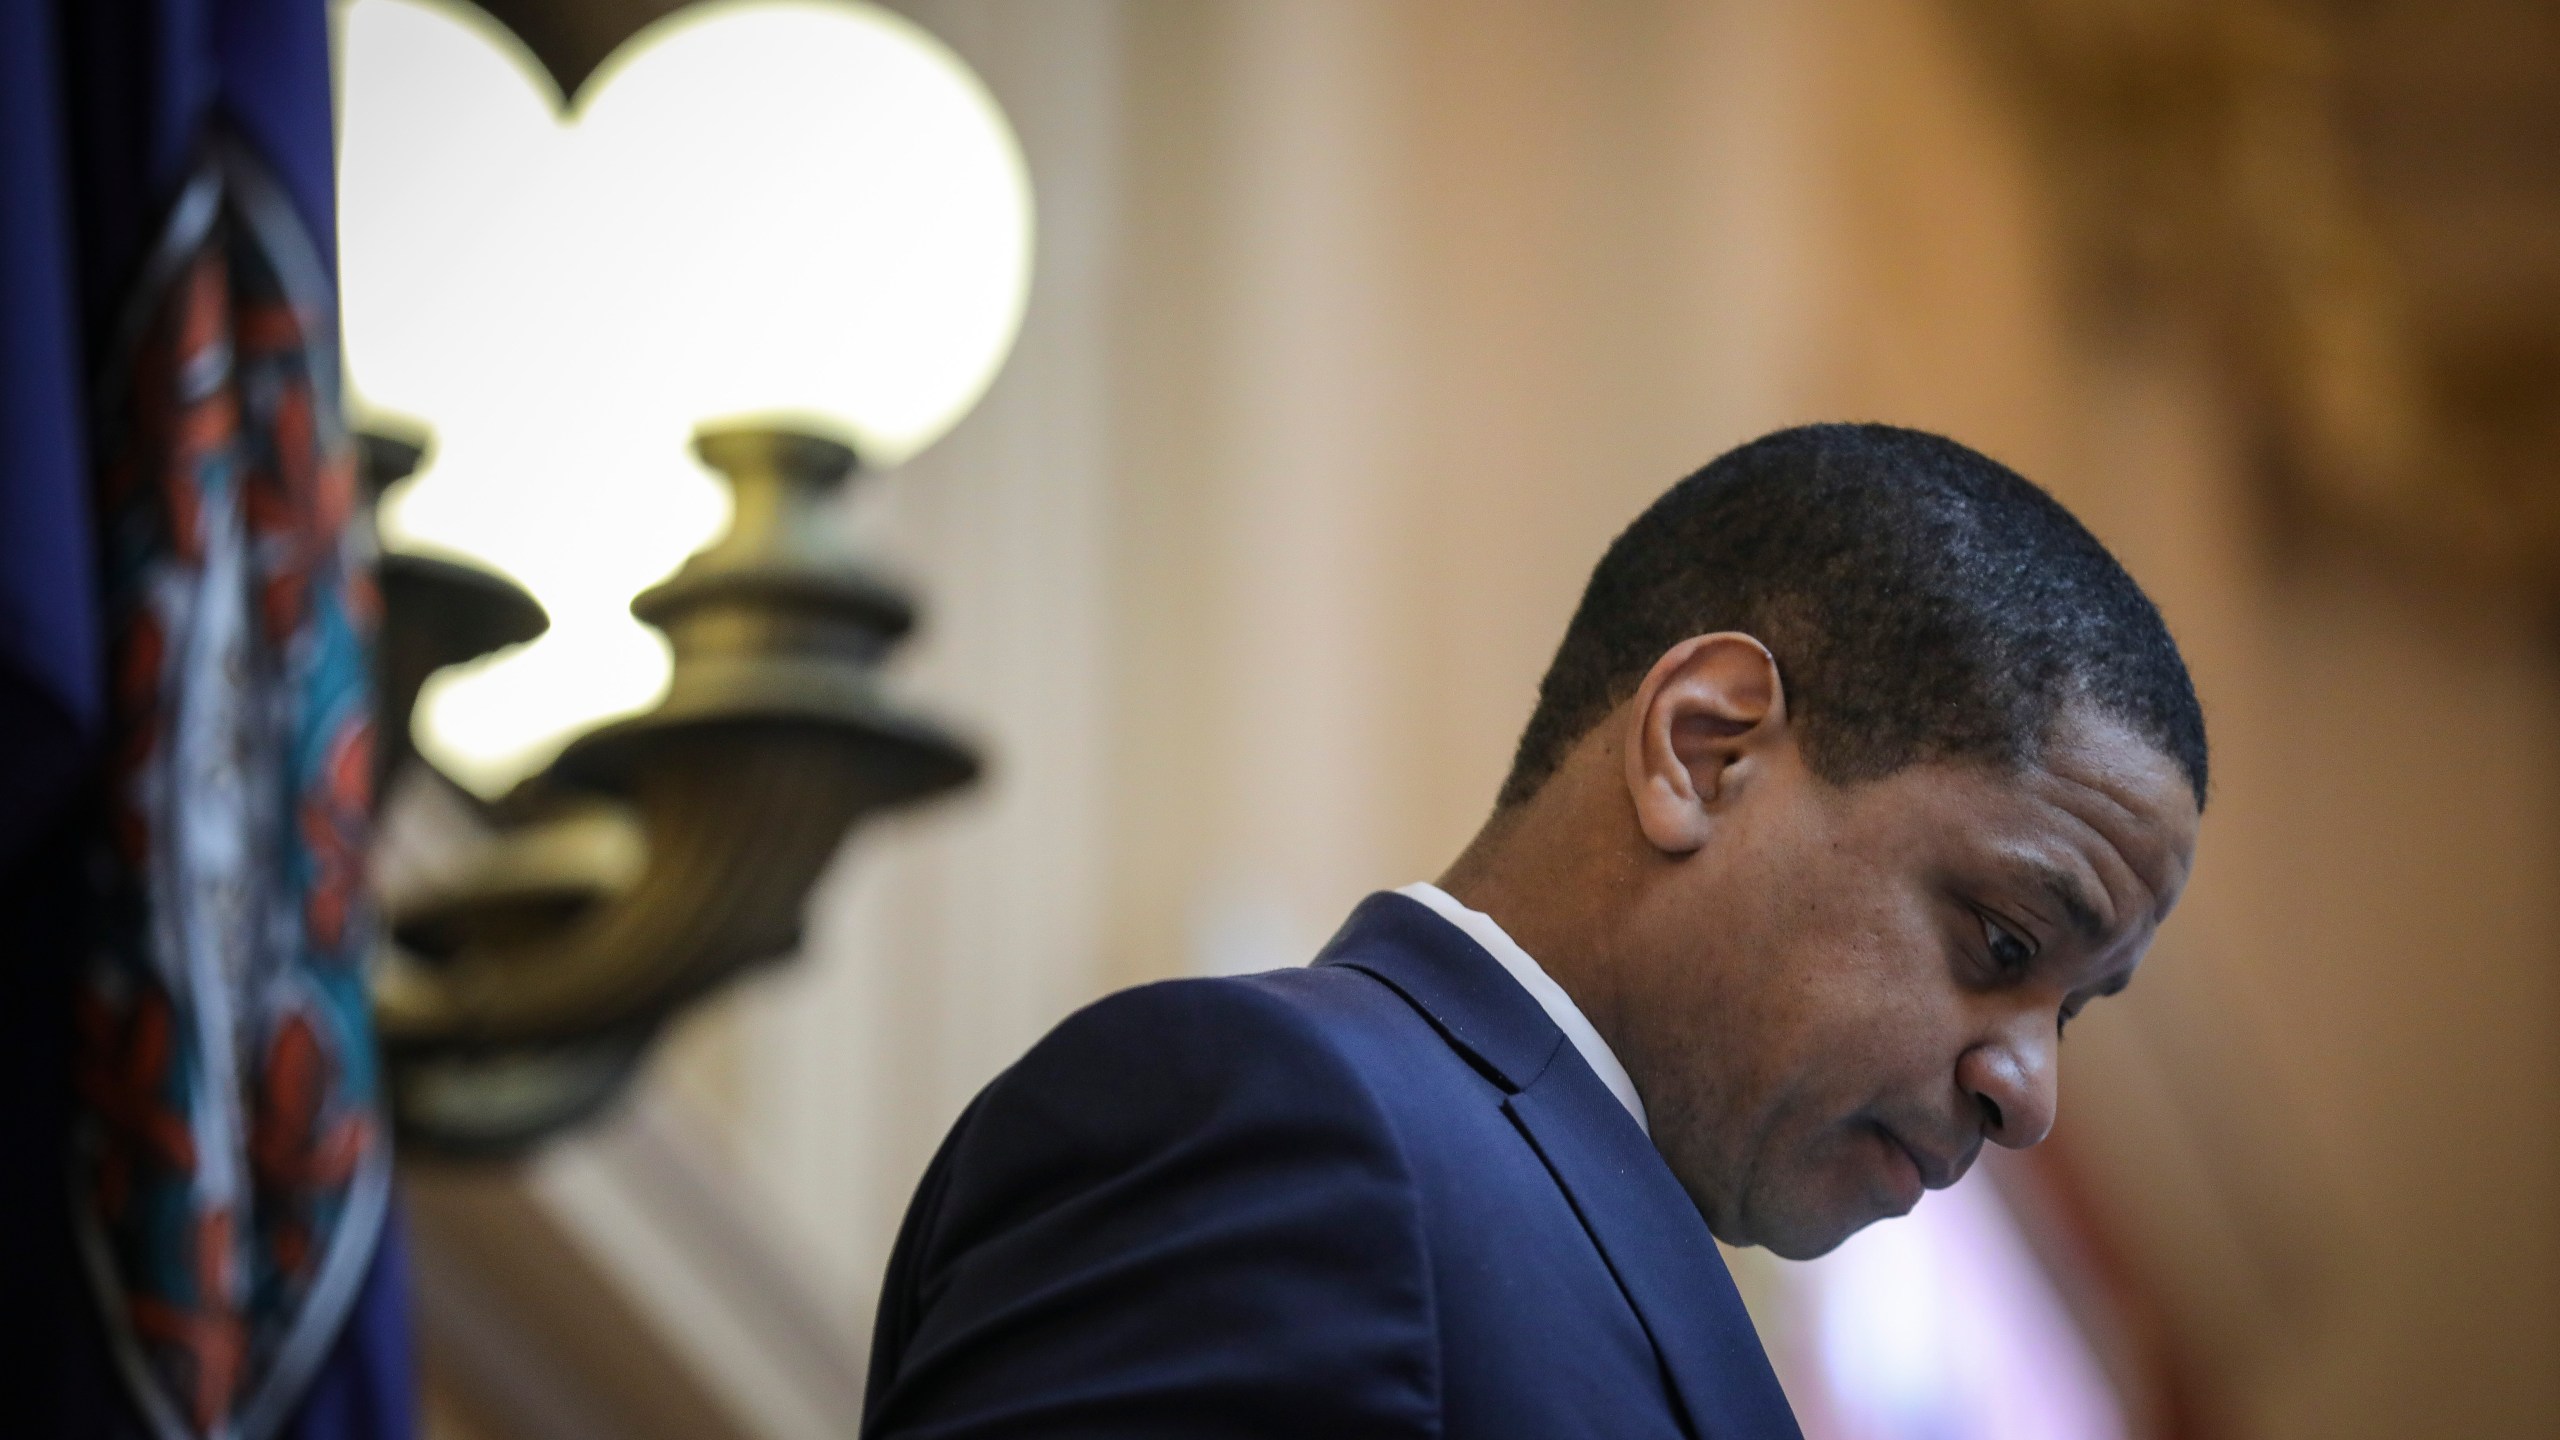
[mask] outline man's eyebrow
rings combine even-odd
[[[2107,936],[2107,927],[2097,908],[2077,878],[2058,868],[2038,864],[2034,869],[2035,879],[2064,915],[2071,927],[2085,943],[2094,947],[2103,944]]]

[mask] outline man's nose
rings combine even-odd
[[[2043,1016],[2039,1025],[2035,1017],[2022,1017],[2003,1034],[1973,1047],[1958,1061],[1957,1082],[1978,1110],[1983,1135],[1995,1144],[2021,1150],[2039,1143],[2051,1131],[2058,1105],[2058,1060],[2051,1016]]]

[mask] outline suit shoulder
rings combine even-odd
[[[1144,1109],[1195,1110],[1238,1097],[1293,1095],[1334,1108],[1369,1089],[1360,1059],[1368,1017],[1394,1001],[1391,993],[1364,975],[1336,969],[1304,969],[1236,977],[1178,979],[1143,985],[1109,995],[1066,1018],[997,1082],[997,1089],[1027,1084],[1045,1091],[1104,1091]]]
[[[985,1091],[956,1128],[919,1192],[884,1291],[873,1373],[873,1433],[1423,1435],[1435,1432],[1439,1385],[1434,1296],[1416,1186],[1394,1128],[1324,1015],[1340,982],[1247,978],[1165,982],[1116,993],[1070,1016]]]
[[[1391,991],[1367,975],[1342,967],[1307,967],[1244,975],[1172,979],[1139,985],[1107,995],[1069,1016],[1052,1035],[1089,1029],[1111,1034],[1124,1029],[1177,1026],[1196,1031],[1249,1035],[1272,1044],[1331,1046],[1366,1015],[1403,1008]]]

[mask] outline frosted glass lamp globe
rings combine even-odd
[[[458,554],[516,577],[552,614],[553,630],[527,648],[437,676],[420,699],[420,748],[450,774],[489,794],[540,767],[571,734],[653,703],[667,682],[665,645],[626,613],[627,602],[718,531],[726,501],[684,449],[697,423],[747,413],[786,413],[849,438],[872,465],[896,464],[945,433],[981,396],[1010,349],[1028,293],[1033,207],[1022,155],[998,107],[963,61],[910,21],[858,0],[725,0],[681,10],[626,42],[568,107],[515,40],[470,7],[431,0],[354,0],[340,12],[340,252],[345,341],[355,405],[421,420],[437,440],[429,468],[384,504],[387,543]]]

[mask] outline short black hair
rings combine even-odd
[[[2065,705],[2086,704],[2126,724],[2181,768],[2201,807],[2209,780],[2204,718],[2184,662],[2156,607],[2114,557],[2053,497],[2000,463],[1941,435],[1881,424],[1818,424],[1783,430],[1729,451],[1670,489],[1618,536],[1596,567],[1545,678],[1498,803],[1505,808],[1534,796],[1576,742],[1633,693],[1657,660],[1684,638],[1726,630],[1752,634],[1772,650],[1812,771],[1835,784],[1882,777],[1924,759],[1976,759],[2013,767],[2031,763]]]

